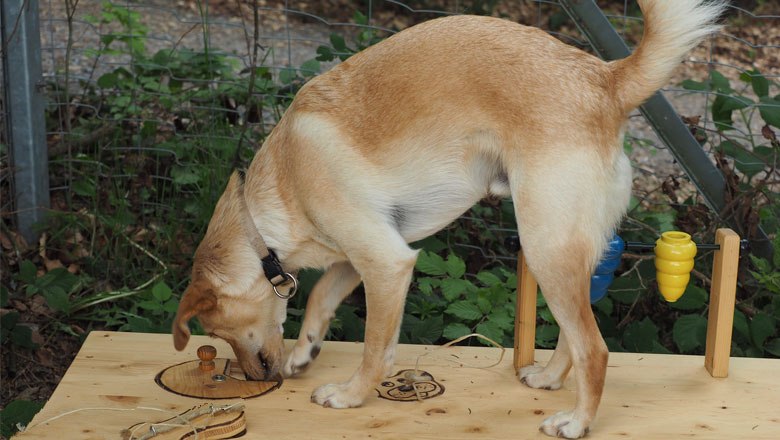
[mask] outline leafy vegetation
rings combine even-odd
[[[10,438],[13,434],[17,432],[17,425],[25,426],[31,421],[34,416],[43,406],[43,402],[33,402],[25,400],[15,400],[7,405],[4,409],[0,410],[0,435],[4,438]]]
[[[734,331],[734,354],[751,356],[780,355],[778,324],[780,317],[780,298],[778,284],[780,277],[780,195],[778,188],[780,173],[777,168],[780,146],[776,131],[780,126],[780,95],[775,82],[754,69],[742,73],[736,84],[714,69],[706,82],[684,81],[682,86],[689,90],[706,91],[713,94],[711,109],[716,132],[708,132],[697,124],[691,124],[702,142],[707,141],[712,145],[716,161],[727,179],[730,210],[724,213],[739,225],[742,236],[750,236],[759,225],[774,237],[774,255],[767,259],[752,255],[744,261],[740,282]],[[753,127],[760,127],[757,134]]]

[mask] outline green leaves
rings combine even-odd
[[[476,276],[479,281],[488,286],[497,285],[501,284],[503,282],[495,274],[488,272],[484,271],[477,274]]]
[[[411,329],[411,334],[412,340],[419,341],[424,344],[435,344],[442,335],[444,327],[444,322],[442,314],[421,321]]]
[[[171,176],[173,179],[174,183],[181,186],[195,184],[200,182],[202,178],[201,174],[198,167],[190,166],[177,166],[171,169]]]
[[[754,70],[747,71],[740,74],[740,79],[745,82],[751,84],[753,90],[755,94],[759,97],[764,97],[768,96],[770,83],[760,72],[758,69],[752,69]]]
[[[750,320],[740,310],[735,310],[734,317],[734,342],[733,351],[738,354],[759,357],[763,356],[767,353],[780,357],[780,340],[778,332],[780,319],[780,300],[780,296],[777,296],[778,301],[773,301],[765,307],[763,311],[756,313]],[[775,315],[770,313],[774,311]]]
[[[535,336],[535,341],[538,346],[546,348],[550,348],[554,347],[557,341],[560,331],[559,327],[556,325],[550,325],[546,324],[544,325],[537,326]]]
[[[453,254],[449,255],[446,261],[436,253],[431,252],[421,251],[418,256],[416,268],[424,274],[436,276],[447,275],[452,278],[459,278],[463,276],[465,272],[465,262]]]
[[[431,252],[421,251],[418,256],[416,264],[416,269],[427,275],[439,276],[447,274],[447,267],[443,258],[437,254]]]
[[[464,276],[466,268],[465,262],[461,259],[452,254],[450,254],[447,259],[445,265],[447,274],[452,278],[460,278]]]
[[[680,310],[700,310],[705,306],[706,306],[709,295],[705,290],[691,283],[690,282],[683,294],[675,303],[669,303],[669,307]]]
[[[504,345],[510,337],[514,327],[513,312],[517,277],[511,272],[500,268],[492,271],[482,271],[473,276],[466,275],[466,262],[454,253],[447,254],[446,259],[437,253],[423,250],[419,254],[415,268],[427,276],[416,278],[416,290],[423,294],[416,296],[412,288],[403,327],[406,341],[419,343],[435,335],[451,340],[476,331]],[[417,321],[427,321],[432,319],[431,323],[421,324]],[[485,340],[479,343],[490,345]],[[440,331],[438,322],[443,323]]]
[[[764,313],[757,313],[750,321],[750,333],[754,344],[758,347],[763,347],[764,343],[768,337],[774,334],[777,328],[777,321]]]
[[[169,316],[176,312],[178,307],[178,302],[172,296],[172,290],[163,280],[155,284],[150,290],[143,295],[143,300],[137,302],[138,307],[147,312],[145,314],[150,313],[155,316]]]
[[[10,311],[0,316],[0,341],[4,342],[9,340],[16,346],[29,349],[34,349],[38,346],[32,341],[32,330],[29,326],[23,325],[18,325],[20,317],[19,313],[15,311]]]
[[[761,286],[773,293],[780,294],[780,271],[774,269],[773,267],[780,267],[777,262],[771,263],[767,260],[751,255],[751,262],[758,271],[750,271],[751,275],[761,284]],[[774,261],[778,259],[778,250],[779,248],[776,242]]]
[[[614,301],[621,304],[633,304],[637,299],[641,293],[641,286],[638,279],[634,274],[630,274],[630,276],[624,276],[616,278],[610,286],[609,291],[610,298]]]
[[[43,402],[37,402],[22,400],[13,400],[4,409],[0,410],[0,435],[4,438],[9,438],[17,432],[17,425],[26,426],[43,407]]]
[[[39,277],[36,277],[37,270],[34,264],[27,260],[20,262],[20,270],[17,279],[27,284],[25,291],[28,296],[39,294],[44,297],[48,305],[52,310],[68,314],[70,310],[69,294],[75,289],[79,282],[79,278],[69,272],[64,268],[56,268]]]
[[[476,332],[481,334],[491,339],[499,344],[502,344],[504,334],[504,330],[495,322],[488,320],[479,323],[476,327]]]
[[[465,335],[472,333],[471,329],[464,324],[460,322],[452,322],[445,327],[442,336],[450,340],[453,340]]]
[[[775,356],[780,357],[780,338],[770,340],[765,346],[764,349],[768,352]]]
[[[465,279],[453,278],[446,278],[441,281],[441,288],[442,294],[447,301],[453,301],[460,297],[463,294],[467,292],[473,292],[477,289],[472,283]]]
[[[353,306],[343,304],[337,309],[335,326],[340,332],[338,339],[353,341],[362,341],[364,336],[365,328],[364,320],[357,315],[358,309]],[[331,329],[335,328],[332,324]]]
[[[155,299],[160,302],[164,302],[170,299],[172,295],[172,290],[163,282],[159,282],[154,285],[151,291]]]
[[[780,129],[780,100],[777,96],[773,98],[766,96],[762,96],[758,105],[760,114],[766,123]]]
[[[475,320],[481,317],[483,313],[477,305],[467,301],[459,301],[452,304],[446,309],[446,313],[450,314],[465,320]]]
[[[681,84],[684,89],[694,91],[705,91],[709,90],[709,85],[705,82],[700,82],[688,79],[683,80]]]
[[[765,161],[758,157],[752,152],[747,149],[743,146],[733,141],[725,141],[720,144],[719,149],[724,153],[733,158],[735,167],[749,178],[764,170],[767,165]]]
[[[694,91],[714,91],[717,95],[712,103],[712,116],[716,126],[719,130],[726,131],[734,129],[733,112],[747,109],[754,106],[758,108],[761,118],[770,125],[780,129],[780,100],[776,95],[774,98],[770,96],[772,83],[756,69],[740,74],[740,80],[751,85],[752,90],[758,98],[758,102],[732,89],[728,79],[717,71],[712,71],[709,80],[705,82],[699,82],[691,80],[685,80],[681,83],[683,88]]]
[[[119,82],[119,75],[115,72],[110,72],[104,74],[99,77],[96,83],[100,87],[105,89],[109,89],[113,88],[117,86]]]
[[[680,316],[675,322],[672,333],[674,342],[682,353],[689,353],[696,349],[704,346],[706,339],[707,319],[699,315],[692,314]]]
[[[626,328],[623,337],[623,345],[628,351],[635,352],[655,352],[658,341],[658,328],[650,318],[646,317],[641,321],[636,321],[629,324]]]
[[[90,179],[80,179],[74,181],[71,186],[72,191],[76,194],[81,196],[88,197],[95,197],[97,193],[96,192],[96,186],[94,181]]]
[[[755,103],[748,98],[739,96],[725,95],[718,95],[715,99],[712,105],[712,110],[713,120],[718,129],[725,131],[734,129],[734,123],[732,117],[733,111],[744,109]]]
[[[356,48],[354,49],[348,46],[343,36],[336,33],[330,33],[330,47],[323,45],[318,47],[316,51],[318,55],[316,59],[320,61],[331,61],[338,57],[343,62],[354,54],[362,50],[383,40],[384,38],[380,36],[376,30],[368,26],[368,18],[357,10],[353,15],[354,24],[361,25],[362,30],[356,34],[354,41]]]
[[[23,260],[20,264],[19,272],[17,276],[18,280],[28,284],[31,284],[35,282],[37,275],[37,269],[35,265],[31,261],[27,260]]]
[[[312,77],[317,74],[321,72],[321,66],[319,61],[315,59],[310,59],[301,64],[299,71],[304,78],[308,78]]]
[[[342,52],[346,52],[351,50],[347,47],[344,37],[339,34],[331,33],[329,38],[332,46],[336,51]]]
[[[713,89],[721,93],[728,94],[732,93],[733,91],[730,86],[730,82],[726,77],[716,70],[712,70],[710,74],[710,84]]]

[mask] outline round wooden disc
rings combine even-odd
[[[257,397],[272,391],[280,387],[282,383],[281,378],[277,381],[253,381],[243,380],[230,376],[230,361],[226,359],[214,359],[215,368],[206,372],[201,369],[199,360],[190,361],[168,367],[156,375],[155,382],[166,390],[184,396],[196,398],[215,399],[250,398]]]

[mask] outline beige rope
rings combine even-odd
[[[444,344],[418,356],[415,363],[414,373],[405,375],[407,379],[412,381],[412,385],[415,391],[418,401],[422,401],[423,399],[418,389],[417,384],[419,382],[427,381],[426,377],[421,375],[419,367],[420,359],[431,354],[465,340],[469,338],[476,337],[488,341],[495,347],[501,349],[500,355],[497,361],[492,364],[485,366],[477,366],[465,364],[461,361],[457,361],[461,366],[465,366],[469,368],[486,369],[491,368],[501,363],[504,357],[506,350],[507,349],[490,338],[478,333],[472,333],[463,336]],[[443,359],[452,362],[457,362],[451,359],[445,358]]]
[[[221,405],[205,404],[198,407],[194,407],[183,413],[177,413],[173,411],[154,407],[140,406],[132,408],[90,407],[80,408],[65,412],[27,427],[21,427],[20,432],[26,432],[41,425],[47,424],[64,417],[77,413],[85,411],[157,411],[181,420],[181,423],[161,423],[143,422],[138,424],[132,431],[124,429],[121,433],[123,440],[146,440],[158,434],[180,427],[187,427],[191,428],[194,434],[193,440],[198,440],[198,427],[193,425],[190,421],[205,414],[213,414],[220,412],[240,411],[244,409],[244,404],[240,402],[229,405]],[[139,438],[134,435],[141,427],[149,425],[150,431]]]

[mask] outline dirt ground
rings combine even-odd
[[[79,348],[84,330],[75,324],[63,327],[56,323],[42,298],[35,296],[24,300],[12,300],[0,313],[19,312],[25,325],[30,328],[37,350],[26,350],[5,343],[2,348],[2,384],[0,395],[0,408],[17,399],[44,401],[48,399]],[[708,61],[716,62],[727,77],[736,79],[740,69],[758,68],[763,72],[775,76],[780,75],[780,20],[776,17],[754,19],[742,18],[735,19],[725,35],[694,51],[675,75],[667,95],[681,114],[687,116],[703,115],[706,111],[707,96],[682,92],[678,84],[685,78],[701,79],[707,77]],[[261,0],[260,5],[269,8],[262,11],[262,44],[269,54],[268,62],[274,65],[298,65],[313,56],[318,46],[327,42],[330,33],[342,29],[352,29],[347,25],[352,11],[344,9],[342,0],[309,1],[292,2],[297,9],[312,15],[294,14],[277,9],[279,2]],[[146,0],[137,8],[150,32],[150,52],[172,44],[198,46],[204,37],[199,30],[200,15],[193,1]],[[632,158],[636,171],[636,184],[643,189],[657,188],[670,175],[683,176],[671,155],[663,148],[642,118],[631,117],[630,136],[649,140],[655,148],[635,148]],[[238,7],[233,0],[212,0],[210,4],[211,45],[236,54],[246,53],[247,46],[243,23],[251,21],[251,12],[245,7]],[[50,76],[63,65],[65,29],[63,2],[41,1],[41,11],[44,71]],[[74,77],[84,79],[95,78],[87,50],[98,45],[98,37],[92,26],[80,20],[75,29],[76,41],[71,71]],[[0,239],[3,255],[3,284],[13,292],[15,288],[14,282],[8,274],[9,262],[19,258],[18,248],[30,249],[30,245],[21,242],[12,234],[1,233]],[[397,8],[374,11],[372,24],[382,27],[403,28],[411,23]],[[534,24],[544,22],[538,17],[539,11],[535,6],[514,8],[504,1],[498,5],[500,13],[510,18]],[[99,13],[100,2],[83,0],[79,4],[78,17]],[[771,9],[764,14],[780,14],[780,7],[768,1]],[[328,22],[322,22],[312,16],[328,16]]]

